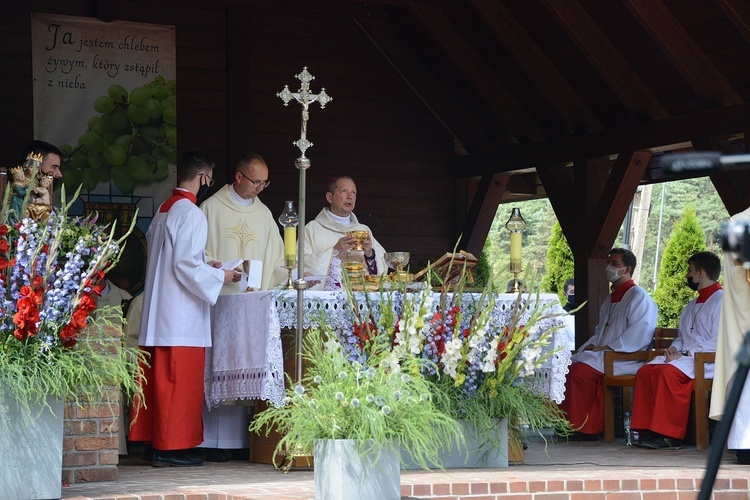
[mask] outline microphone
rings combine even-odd
[[[685,173],[710,173],[725,169],[738,169],[750,165],[750,154],[724,155],[716,151],[707,151],[705,152],[693,152],[670,154],[664,155],[659,161],[659,165],[663,173],[669,175],[677,175]]]
[[[401,238],[397,235],[386,225],[376,217],[369,211],[361,212],[364,217],[377,223],[381,227],[385,229],[389,235],[395,239],[409,251],[411,256],[417,258],[417,264],[426,266],[428,264],[428,260],[425,259],[419,254],[413,250],[412,246],[407,243]]]

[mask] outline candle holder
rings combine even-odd
[[[505,227],[510,231],[510,254],[509,269],[513,276],[513,285],[510,293],[516,293],[520,291],[520,283],[517,276],[523,271],[522,266],[521,252],[522,236],[522,232],[526,227],[526,222],[522,216],[519,208],[513,208],[510,217],[506,223]]]
[[[292,276],[293,270],[297,267],[296,228],[299,222],[298,214],[295,209],[293,201],[285,201],[284,209],[278,220],[281,225],[284,229],[284,263],[283,267],[287,269],[288,275],[284,288],[290,290],[295,288]]]

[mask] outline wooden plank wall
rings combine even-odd
[[[229,75],[230,150],[235,157],[248,148],[258,150],[270,164],[274,183],[263,197],[275,212],[284,200],[297,197],[298,173],[293,164],[300,152],[290,143],[300,136],[301,105],[291,102],[287,108],[276,95],[287,84],[293,92],[301,87],[295,76],[305,67],[317,78],[311,84],[311,90],[318,93],[323,86],[334,100],[323,109],[317,104],[311,106],[308,137],[315,145],[306,152],[313,165],[308,172],[307,218],[312,219],[325,204],[324,193],[330,179],[339,175],[352,175],[358,187],[357,215],[361,220],[371,226],[376,237],[390,250],[412,251],[414,264],[419,256],[433,258],[452,248],[454,241],[454,185],[450,173],[452,141],[349,17],[322,16],[264,11],[257,9],[232,9],[228,15],[230,60]]]
[[[453,248],[456,238],[456,192],[452,175],[453,141],[393,69],[347,15],[287,12],[256,7],[224,7],[221,2],[193,4],[185,2],[144,3],[125,0],[119,3],[118,20],[176,25],[179,149],[197,148],[209,151],[217,161],[217,187],[229,179],[237,157],[251,150],[262,154],[270,166],[271,186],[260,196],[277,216],[285,199],[297,199],[299,173],[293,165],[300,152],[291,143],[300,136],[301,107],[293,102],[286,108],[276,95],[286,84],[295,92],[301,82],[293,77],[306,65],[316,78],[310,88],[317,92],[323,86],[334,100],[322,110],[315,104],[311,110],[308,137],[315,145],[306,152],[313,164],[308,172],[307,219],[313,218],[325,204],[324,193],[328,180],[337,175],[351,175],[358,184],[359,196],[356,212],[388,250],[413,252],[412,264],[415,268],[419,259],[433,259]],[[98,17],[96,3],[85,0],[17,0],[0,6],[0,64],[5,70],[0,82],[0,162],[7,165],[19,162],[20,151],[32,136],[31,56],[29,15],[33,11],[92,17]]]

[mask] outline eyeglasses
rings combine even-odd
[[[271,181],[267,180],[263,181],[250,179],[249,177],[248,177],[242,172],[238,170],[238,171],[242,176],[243,177],[253,184],[256,188],[262,185],[264,189],[268,187],[270,185]]]
[[[199,175],[206,177],[208,179],[207,184],[208,187],[212,187],[213,186],[215,182],[213,178],[206,173],[205,172],[201,172]]]

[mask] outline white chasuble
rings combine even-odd
[[[333,255],[333,248],[340,238],[345,236],[347,231],[358,230],[365,230],[369,232],[375,254],[378,274],[386,274],[388,270],[384,258],[386,251],[376,239],[368,226],[360,223],[354,213],[350,214],[351,225],[342,224],[331,217],[329,209],[324,207],[315,219],[309,222],[305,228],[305,271],[317,276],[327,276]]]
[[[245,206],[235,203],[232,198],[231,185],[226,185],[202,203],[200,207],[208,220],[208,237],[206,245],[207,260],[217,260],[223,262],[240,259],[247,260],[260,260],[264,263],[260,289],[265,290],[273,288],[285,281],[287,274],[284,264],[284,249],[279,226],[267,206],[256,196],[252,204]],[[222,294],[241,292],[239,282],[223,286]]]

